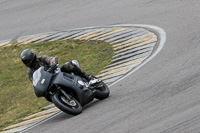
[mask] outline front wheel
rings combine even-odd
[[[106,84],[102,81],[101,81],[95,90],[96,90],[95,93],[95,98],[100,99],[100,100],[104,99],[108,97],[110,93],[110,91]],[[101,87],[98,87],[99,86]]]
[[[56,106],[61,110],[66,113],[73,115],[77,115],[81,113],[82,111],[82,107],[81,105],[75,98],[71,97],[72,101],[71,99],[70,101],[65,98],[65,96],[60,92],[58,91],[54,93],[51,99],[52,101],[55,105]]]

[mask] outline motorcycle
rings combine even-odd
[[[54,105],[64,112],[73,115],[77,115],[81,113],[82,111],[82,106],[86,105],[94,100],[94,98],[101,100],[107,98],[109,95],[110,91],[106,84],[101,80],[95,77],[92,77],[96,80],[91,80],[94,82],[87,82],[87,80],[79,76],[75,75],[72,73],[67,73],[61,72],[59,65],[56,65],[56,66],[48,68],[47,66],[42,66],[33,73],[33,81],[34,91],[37,97],[44,97],[49,101],[54,103]],[[80,67],[77,61],[75,65],[80,68]]]

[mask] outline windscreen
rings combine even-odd
[[[41,67],[33,73],[33,86],[35,87],[41,78],[41,71],[42,67]]]

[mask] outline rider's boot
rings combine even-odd
[[[70,62],[71,67],[70,65],[71,69],[72,67],[72,71],[73,73],[78,75],[86,79],[89,84],[89,86],[93,85],[100,82],[102,80],[100,80],[97,78],[96,78],[93,76],[82,71],[80,67],[78,62],[74,60]]]
[[[90,86],[95,84],[101,82],[101,80],[97,78],[96,78],[93,76],[84,72],[83,73],[83,77],[88,81],[89,85]]]

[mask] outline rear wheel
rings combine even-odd
[[[97,86],[95,90],[96,90],[95,93],[95,98],[100,99],[100,100],[104,99],[108,97],[110,93],[110,91],[106,84],[102,81],[97,85]]]
[[[61,110],[66,113],[73,115],[77,115],[81,113],[82,112],[82,108],[81,104],[75,99],[76,98],[70,97],[71,99],[70,101],[65,98],[65,96],[60,92],[58,91],[54,93],[51,99],[52,101],[55,105],[56,106]]]

